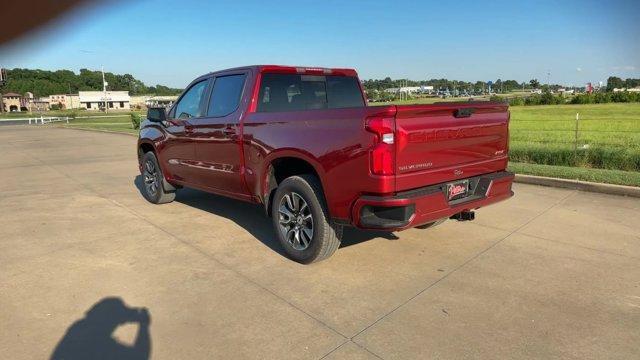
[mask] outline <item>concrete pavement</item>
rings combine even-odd
[[[113,350],[105,339],[109,334],[144,359],[144,344],[135,345],[136,334],[144,322],[135,311],[127,313],[104,298],[117,297],[129,307],[146,307],[151,317],[149,328],[151,359],[266,358],[270,359],[549,358],[638,358],[640,351],[640,199],[517,184],[514,199],[477,211],[476,222],[449,222],[430,230],[413,229],[393,234],[346,230],[342,247],[327,261],[305,267],[285,258],[273,235],[270,222],[256,206],[192,190],[180,191],[174,203],[158,206],[147,203],[138,192],[135,137],[47,127],[8,126],[0,128],[0,209],[3,221],[0,230],[0,352],[5,359],[48,358],[65,334],[86,334],[104,354]]]

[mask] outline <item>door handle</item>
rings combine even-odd
[[[223,129],[223,133],[226,135],[235,135],[236,133],[236,132],[235,128],[228,126]]]

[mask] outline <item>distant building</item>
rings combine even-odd
[[[24,96],[16,93],[7,93],[2,95],[0,103],[1,109],[3,112],[38,111],[45,111],[49,110],[49,105],[48,98],[35,98],[32,92],[27,92]]]
[[[60,109],[77,109],[81,107],[79,98],[79,94],[54,94],[49,96],[48,100],[50,105],[58,105]]]
[[[23,96],[19,94],[15,93],[5,93],[7,94],[2,94],[1,98],[1,102],[4,112],[18,112],[23,110],[24,100]],[[24,107],[26,111],[26,106],[24,106]]]
[[[406,86],[408,87],[390,88],[384,89],[385,92],[392,93],[413,93],[417,92],[421,90],[421,86]]]
[[[98,110],[106,108],[110,110],[126,109],[130,109],[130,97],[128,91],[107,91],[105,96],[105,92],[101,91],[80,91],[78,95],[79,99],[80,107],[89,110]]]
[[[143,95],[138,96],[131,96],[131,106],[140,108],[141,107],[158,107],[162,106],[167,107],[172,105],[177,100],[178,96],[163,96]]]
[[[637,87],[633,88],[615,88],[614,87],[613,92],[640,92],[640,87]]]
[[[49,98],[48,97],[38,98],[34,98],[32,95],[28,100],[28,108],[30,112],[39,112],[46,111],[50,110],[49,102]]]

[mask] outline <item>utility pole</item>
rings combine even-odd
[[[549,92],[550,90],[550,70],[548,70],[547,75],[547,85]]]
[[[2,92],[2,89],[6,82],[6,71],[4,68],[0,67],[0,114],[3,113],[4,109],[4,104]]]
[[[107,84],[105,80],[104,69],[104,67],[102,67],[102,78],[103,86],[104,98],[105,114],[108,113],[107,95],[107,91],[106,88]]]

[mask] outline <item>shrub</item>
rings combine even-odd
[[[610,93],[603,93],[599,92],[594,94],[593,97],[593,102],[599,104],[608,103],[612,100],[611,99]]]
[[[518,97],[511,98],[509,101],[509,105],[512,106],[520,106],[525,105],[525,101],[523,97],[517,96]]]
[[[525,105],[540,105],[541,103],[541,95],[535,94],[530,96],[525,99]]]
[[[593,97],[591,94],[578,94],[571,99],[571,103],[574,104],[590,104],[594,102]]]
[[[140,124],[141,118],[139,114],[132,112],[130,113],[131,121],[133,129],[138,129],[140,128]]]
[[[555,100],[553,95],[550,92],[546,91],[541,95],[540,100],[540,104],[543,105],[550,105],[555,104]]]
[[[623,102],[629,102],[631,99],[628,92],[624,91],[625,92],[619,92],[611,93],[611,101],[618,103]]]

